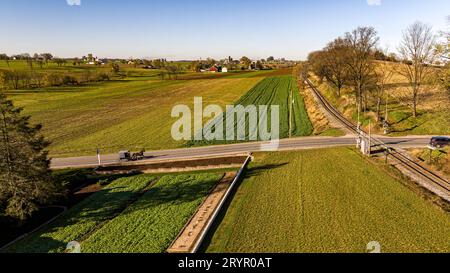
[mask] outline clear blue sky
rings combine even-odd
[[[194,0],[82,0],[80,5],[69,5],[68,2],[76,2],[80,0],[0,0],[0,51],[9,54],[44,52],[50,52],[59,57],[69,57],[86,55],[91,52],[100,57],[164,57],[168,59],[193,59],[210,57],[221,58],[231,55],[236,58],[245,55],[254,58],[266,58],[270,55],[292,59],[304,59],[310,51],[322,48],[328,41],[360,25],[368,25],[376,28],[381,39],[380,46],[388,46],[393,51],[397,46],[402,30],[415,21],[419,20],[432,25],[435,30],[443,30],[446,26],[446,16],[450,15],[450,0],[382,0],[380,5],[369,5],[367,1],[378,2],[379,0]]]

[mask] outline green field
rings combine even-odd
[[[138,252],[142,253],[155,252],[164,252],[180,231],[207,195],[212,187],[222,177],[223,173],[193,173],[166,175],[160,177],[156,184],[152,185],[158,178],[154,176],[144,175],[118,179],[102,190],[92,195],[71,209],[64,215],[48,226],[26,237],[8,248],[5,252],[22,253],[34,253],[63,252],[68,242],[75,240],[80,242],[84,253],[95,252]]]
[[[214,184],[221,178],[222,174],[198,174],[194,175],[165,176],[154,187],[135,203],[129,207],[120,215],[101,228],[81,244],[84,253],[159,253],[163,252],[167,249],[197,208],[203,201]]]
[[[155,177],[144,175],[135,177],[118,179],[100,191],[92,195],[78,204],[61,217],[47,227],[29,236],[8,248],[6,252],[34,253],[53,252],[60,252],[64,250],[69,242],[75,240],[79,240],[95,229],[99,225],[113,218],[125,208],[131,200],[137,196]]]
[[[53,143],[50,147],[51,156],[58,157],[95,154],[96,148],[100,147],[103,153],[114,153],[122,149],[139,149],[143,147],[150,149],[176,148],[184,146],[184,142],[175,141],[171,136],[171,126],[176,119],[171,117],[171,108],[178,104],[185,104],[193,108],[194,96],[201,96],[205,104],[217,104],[223,107],[235,101],[265,77],[265,73],[251,72],[249,73],[230,73],[228,77],[217,77],[209,79],[183,80],[161,80],[156,76],[138,76],[106,82],[94,83],[73,87],[56,87],[37,89],[8,91],[7,95],[19,106],[24,107],[26,114],[32,115],[32,121],[44,124],[43,133]]]
[[[381,244],[382,252],[450,252],[450,216],[419,196],[387,173],[383,166],[379,166],[364,159],[355,151],[349,148],[331,149],[276,153],[256,154],[256,162],[252,163],[247,172],[247,176],[238,189],[223,219],[215,232],[207,249],[208,252],[366,252],[367,243],[377,241]]]
[[[289,111],[289,105],[292,100],[294,101],[292,108],[291,121],[292,125],[291,132],[292,136],[306,136],[312,134],[313,128],[306,111],[303,99],[299,93],[298,86],[292,76],[287,75],[277,76],[267,77],[256,85],[237,101],[233,105],[241,105],[245,107],[249,105],[253,105],[257,106],[265,105],[269,106],[274,105],[278,105],[280,111],[279,115],[280,119],[279,124],[280,134],[280,138],[285,138],[289,137],[289,120],[290,116]],[[249,128],[249,115],[236,120],[233,127],[228,126],[226,119],[233,119],[234,113],[228,113],[223,117],[224,131],[223,138],[226,139],[226,133],[234,130],[235,134],[235,141],[222,140],[202,141],[191,141],[188,145],[220,144],[237,142],[237,126],[245,126],[245,141],[249,141],[251,135],[258,136],[257,140],[261,140],[258,131],[258,127],[253,127],[253,132]],[[270,112],[270,107],[267,115],[268,123],[269,130],[271,126]]]

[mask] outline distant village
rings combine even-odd
[[[70,65],[83,65],[102,66],[113,63],[120,64],[125,64],[136,68],[153,69],[160,69],[166,67],[167,65],[180,64],[186,69],[204,73],[227,73],[228,71],[243,70],[259,70],[274,69],[294,66],[299,61],[291,61],[284,58],[275,58],[271,56],[266,59],[253,60],[245,56],[238,59],[234,59],[230,56],[220,60],[216,60],[212,58],[208,58],[204,60],[191,60],[169,61],[163,58],[157,59],[139,59],[133,58],[123,59],[99,58],[91,53],[81,57],[69,58],[58,58],[49,53],[36,54],[32,55],[25,53],[23,54],[9,56],[5,54],[0,54],[0,59],[9,61],[13,60],[23,60],[40,65],[44,65],[51,61],[61,66]]]

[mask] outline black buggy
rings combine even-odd
[[[129,153],[131,152],[127,150],[125,151],[120,151],[119,154],[119,160],[122,161],[136,161],[141,160],[145,158],[144,153],[145,153],[145,149],[143,149],[139,152],[135,153]]]

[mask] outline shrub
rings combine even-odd
[[[78,82],[77,78],[74,77],[69,75],[65,75],[62,80],[63,85],[79,85],[79,82]]]
[[[44,85],[49,86],[58,86],[62,84],[62,80],[60,75],[56,73],[49,73],[44,75]]]
[[[109,81],[110,79],[110,78],[109,74],[105,73],[101,73],[97,75],[97,81]]]

